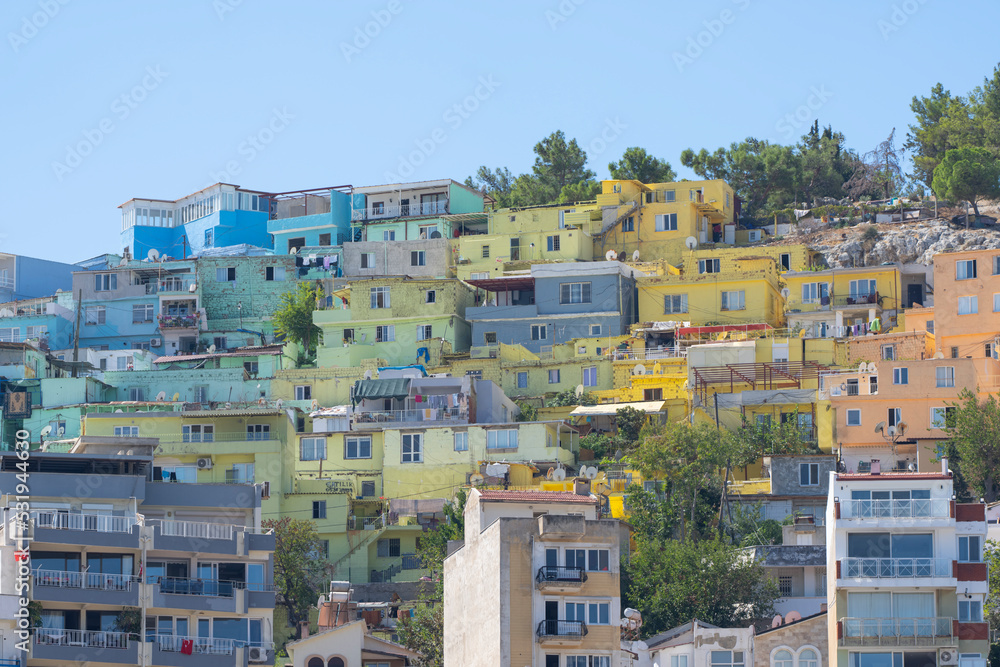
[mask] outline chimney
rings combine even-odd
[[[948,456],[941,457],[942,473],[946,475],[949,474],[949,467]]]
[[[303,639],[308,638],[310,633],[310,628],[309,621],[305,620],[300,622],[300,638]]]
[[[589,496],[591,492],[591,483],[589,479],[574,479],[574,492],[576,495]]]

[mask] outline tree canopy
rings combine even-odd
[[[294,289],[282,294],[280,302],[273,315],[273,324],[275,332],[289,341],[300,344],[303,348],[305,357],[309,358],[319,341],[322,332],[320,328],[313,323],[312,315],[316,308],[317,300],[322,294],[320,287],[314,287],[306,282],[299,282]]]
[[[669,162],[649,155],[645,149],[638,147],[628,147],[619,161],[609,163],[608,167],[611,178],[622,180],[635,180],[645,184],[671,182],[675,181],[677,177]]]
[[[959,400],[951,405],[946,418],[946,429],[949,434],[949,449],[952,457],[950,464],[960,472],[963,481],[977,497],[982,497],[988,503],[996,501],[1000,496],[1000,403],[994,393],[981,400],[975,391],[966,387],[959,394]]]
[[[985,198],[995,199],[1000,197],[1000,161],[995,154],[983,148],[969,146],[947,150],[943,160],[934,169],[932,188],[937,195],[953,200],[969,201],[978,216],[979,212],[978,202]]]
[[[277,603],[286,608],[290,625],[297,628],[300,621],[308,619],[309,608],[313,607],[326,582],[323,560],[319,556],[322,545],[314,524],[310,521],[283,517],[279,519],[266,519],[261,522],[262,528],[274,530],[275,538],[274,565],[274,580],[277,593]]]

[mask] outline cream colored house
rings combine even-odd
[[[365,620],[357,620],[339,626],[330,628],[285,645],[289,656],[285,664],[297,667],[405,667],[418,657],[416,653],[397,644],[369,635]]]

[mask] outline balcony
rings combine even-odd
[[[209,611],[225,613],[245,613],[247,609],[246,598],[243,582],[209,579],[166,577],[158,577],[155,582],[151,582],[153,591],[152,607],[198,611]]]
[[[952,561],[947,559],[916,558],[846,558],[841,561],[842,565],[839,569],[840,578],[857,578],[902,579],[909,580],[917,578],[927,578],[938,577],[949,578],[953,577]],[[913,582],[907,581],[906,585],[913,586]]]
[[[89,631],[47,628],[35,628],[31,659],[56,661],[60,664],[75,664],[104,663],[135,665],[139,664],[138,648],[139,644],[126,633],[105,631]]]
[[[844,308],[848,309],[855,308],[881,308],[882,298],[877,292],[868,294],[851,294],[844,296],[836,296],[832,297],[833,306],[837,308]]]
[[[154,288],[153,293],[165,294],[180,293],[191,293],[195,291],[196,282],[195,279],[174,277],[159,280],[156,284],[151,283],[147,286]]]
[[[53,510],[38,510],[30,513],[34,529],[34,542],[40,542],[105,547],[138,548],[138,530],[133,528],[136,524],[136,515],[117,516],[89,513],[71,513]]]
[[[162,329],[198,329],[200,322],[200,315],[157,315],[158,326]]]
[[[587,625],[581,621],[547,619],[540,622],[536,631],[536,635],[540,643],[561,644],[579,644],[588,633]]]
[[[15,286],[15,282],[13,278],[5,277],[0,277],[0,289],[6,289],[13,290]]]
[[[587,579],[587,574],[584,568],[556,566],[543,566],[538,571],[536,577],[536,586],[541,591],[565,592],[579,589]]]
[[[469,418],[468,409],[453,408],[425,408],[419,409],[355,412],[353,416],[353,426],[357,429],[380,429],[392,425],[416,425],[424,423],[438,424],[447,423],[467,423]]]
[[[32,572],[32,598],[44,602],[65,602],[85,604],[102,604],[118,606],[138,606],[138,581],[134,576],[126,574],[110,574],[91,572],[77,572],[37,569]]]
[[[435,202],[428,202],[398,205],[392,205],[374,206],[352,211],[352,222],[388,219],[406,217],[427,216],[448,214],[449,208],[448,201],[439,201]]]
[[[636,351],[628,350],[612,350],[606,353],[607,357],[614,361],[641,361],[686,358],[687,354],[687,348],[680,346],[661,348],[650,348]]]
[[[841,618],[838,624],[838,642],[840,647],[869,646],[903,646],[926,647],[954,645],[956,639],[953,633],[953,619],[948,617],[930,617],[928,618]]]
[[[239,555],[238,540],[238,533],[263,534],[267,532],[251,527],[226,524],[171,520],[150,520],[156,529],[154,535],[154,548],[175,551],[202,551],[216,554]]]
[[[217,667],[253,664],[273,664],[274,660],[273,644],[269,642],[246,642],[228,639],[213,639],[201,637],[172,635],[159,635],[154,638],[147,637],[152,643],[152,663],[166,667]],[[182,650],[189,641],[190,654],[186,654]]]
[[[888,519],[920,519],[951,518],[951,502],[946,499],[886,500],[854,500],[840,501],[840,519],[875,519],[879,520]]]

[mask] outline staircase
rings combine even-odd
[[[636,213],[642,204],[643,198],[643,193],[640,193],[626,201],[621,201],[617,207],[608,206],[604,207],[603,212],[602,230],[599,234],[602,246],[602,251],[607,238],[608,233],[618,228],[621,223],[630,216]],[[622,212],[622,207],[626,208]]]
[[[351,558],[362,550],[369,546],[380,536],[385,532],[386,527],[382,525],[376,528],[365,530],[362,539],[347,552],[347,553],[331,564],[330,569],[331,573],[336,577],[338,569],[345,568],[350,565]]]

